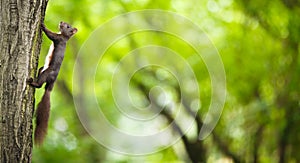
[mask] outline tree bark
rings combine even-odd
[[[28,86],[26,81],[30,76],[33,77],[36,73],[41,43],[42,42],[40,26],[41,20],[43,20],[47,3],[48,0],[1,0],[0,3],[0,162],[3,163],[14,162],[31,162],[32,148],[32,121],[34,109],[34,89]]]

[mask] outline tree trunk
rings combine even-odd
[[[34,89],[28,86],[26,81],[30,76],[33,77],[36,73],[41,43],[41,36],[40,23],[44,16],[47,3],[48,0],[1,0],[0,3],[0,163],[17,162],[31,162],[32,148],[32,121],[34,109]]]

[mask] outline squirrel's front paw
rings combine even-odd
[[[45,28],[45,25],[42,21],[41,26],[42,30],[46,29]]]

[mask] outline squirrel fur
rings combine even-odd
[[[68,24],[64,22],[60,22],[59,26],[60,32],[58,33],[54,33],[47,29],[43,23],[41,24],[41,28],[49,39],[53,42],[49,50],[48,54],[46,58],[45,65],[39,69],[38,76],[35,80],[31,78],[27,81],[30,85],[36,88],[41,88],[44,83],[46,83],[45,90],[44,94],[37,108],[36,113],[36,127],[34,133],[34,141],[36,145],[41,145],[47,133],[48,123],[50,112],[50,94],[53,88],[54,84],[59,72],[64,56],[67,41],[77,32],[77,28],[73,28]]]

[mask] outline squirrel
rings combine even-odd
[[[78,30],[72,27],[68,24],[64,22],[60,22],[59,27],[60,33],[54,33],[45,27],[44,23],[41,24],[41,28],[49,39],[52,40],[52,43],[45,61],[45,65],[39,69],[37,79],[31,78],[27,80],[28,84],[36,88],[41,88],[44,82],[46,83],[45,90],[44,94],[37,108],[36,113],[36,127],[34,133],[34,141],[36,145],[41,145],[47,133],[48,123],[50,112],[50,94],[53,88],[55,81],[57,77],[63,60],[67,42]]]

